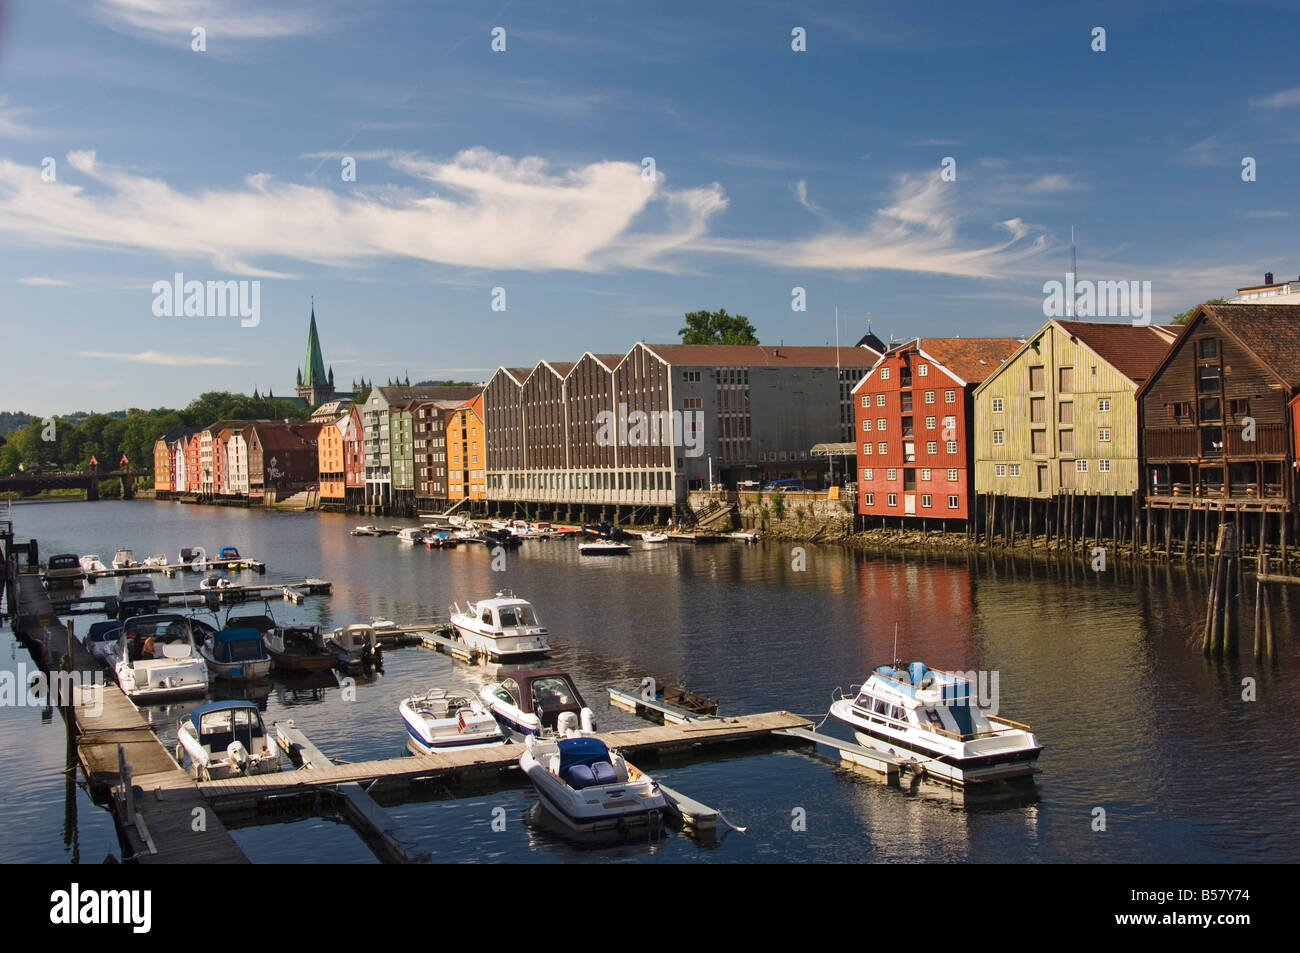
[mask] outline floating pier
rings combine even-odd
[[[160,591],[156,593],[162,606],[206,604],[207,597],[214,595],[221,604],[236,604],[274,597],[287,598],[299,604],[306,595],[332,595],[332,582],[322,579],[308,578],[300,582],[232,586],[220,589],[195,589]],[[55,593],[51,601],[53,608],[70,615],[108,613],[114,613],[118,597],[113,593],[61,598]],[[202,602],[193,602],[197,598]]]
[[[818,746],[835,749],[842,761],[872,770],[885,776],[886,780],[891,783],[897,783],[902,769],[908,766],[910,762],[893,755],[875,750],[831,736],[819,733],[806,727],[793,727],[774,730],[775,735],[811,742]]]
[[[633,690],[625,689],[612,685],[606,687],[611,705],[626,711],[644,716],[648,711],[660,715],[666,724],[680,724],[698,720],[706,716],[660,701],[656,698],[648,698]]]

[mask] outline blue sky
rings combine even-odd
[[[1157,319],[1249,283],[1299,274],[1300,79],[1292,4],[949,4],[378,2],[219,0],[0,1],[0,409],[46,413],[182,405],[205,389],[291,393],[313,294],[326,359],[342,385],[361,375],[485,379],[494,368],[675,340],[685,310],[724,308],[750,316],[763,343],[833,344],[838,306],[844,341],[860,336],[868,316],[880,335],[1023,335],[1042,323],[1043,282],[1064,277],[1074,225],[1082,278],[1151,281]],[[156,317],[152,285],[180,272],[189,280],[259,280],[260,324],[244,328],[236,317]],[[1257,181],[1242,182],[1242,157],[1256,158]],[[806,288],[807,311],[791,311],[793,287]],[[356,182],[342,181],[342,157],[356,160]],[[943,158],[956,159],[956,181],[940,179]],[[1106,52],[1091,50],[1096,26],[1106,29]],[[806,31],[806,52],[790,49],[795,27]],[[506,289],[506,311],[492,310],[494,287]],[[493,28],[505,28],[505,51],[492,51]],[[206,51],[192,50],[193,28],[204,28]],[[55,159],[55,181],[41,178],[44,157]],[[654,157],[655,178],[642,177],[642,158]]]

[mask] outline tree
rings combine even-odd
[[[1171,323],[1178,325],[1186,325],[1195,315],[1201,306],[1200,304],[1171,317]],[[1214,298],[1203,303],[1212,305],[1219,304],[1225,304],[1229,303],[1226,298]]]
[[[686,326],[678,330],[684,344],[759,345],[754,328],[747,317],[740,315],[729,315],[724,308],[716,312],[698,311],[685,314]]]

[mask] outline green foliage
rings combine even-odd
[[[698,311],[685,314],[686,326],[678,330],[684,344],[704,344],[755,345],[759,344],[755,331],[748,318],[742,315],[729,315],[724,308],[716,312]]]
[[[785,500],[784,495],[780,489],[772,491],[769,499],[769,503],[771,511],[777,519],[783,519],[785,511]]]
[[[1201,306],[1200,304],[1171,317],[1171,323],[1178,325],[1186,325],[1195,315]],[[1214,298],[1203,303],[1208,304],[1225,304],[1230,303],[1224,298]]]

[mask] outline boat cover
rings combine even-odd
[[[597,763],[609,763],[608,749],[605,743],[598,738],[580,737],[561,739],[557,745],[560,755],[560,777],[565,778],[573,767],[578,766],[588,767]]]

